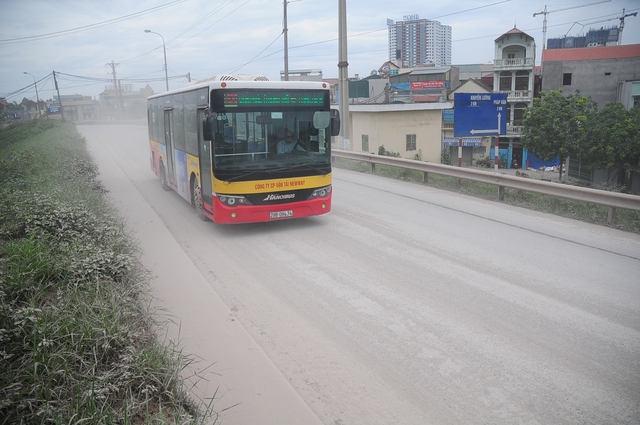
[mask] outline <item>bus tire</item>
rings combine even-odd
[[[193,187],[192,194],[193,202],[194,206],[199,218],[203,221],[208,220],[204,213],[204,208],[201,190],[200,186],[195,180],[192,184],[192,189]]]
[[[167,177],[164,166],[161,162],[160,164],[160,168],[159,173],[160,181],[162,189],[166,191],[170,190],[168,183]]]

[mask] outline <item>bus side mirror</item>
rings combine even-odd
[[[216,126],[217,114],[215,113],[209,113],[203,121],[203,139],[206,141],[211,141],[214,139],[214,135]]]
[[[331,112],[331,136],[338,136],[340,133],[340,115],[338,110],[332,109]]]

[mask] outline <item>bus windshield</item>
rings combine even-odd
[[[218,179],[226,181],[265,178],[256,174],[269,174],[269,178],[330,173],[330,144],[329,111],[297,110],[271,110],[248,112],[227,112],[217,116],[214,156],[214,174]]]

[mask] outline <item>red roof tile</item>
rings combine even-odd
[[[542,53],[542,62],[549,61],[570,61],[589,60],[614,59],[636,57],[640,57],[640,44],[631,44],[633,45],[606,46],[579,48],[553,49],[545,49]]]
[[[534,38],[524,32],[520,30],[516,27],[514,25],[514,28],[513,28],[496,39],[494,41],[496,42],[507,35],[512,34],[523,34],[528,37],[530,38]]]

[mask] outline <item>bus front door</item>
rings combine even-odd
[[[175,178],[174,167],[174,145],[173,122],[173,110],[165,110],[164,113],[165,135],[166,153],[166,158],[167,178],[170,183],[175,187],[177,183]]]
[[[202,130],[202,126],[198,126],[198,137],[200,174],[202,198],[205,205],[212,205],[212,185],[211,160],[212,156],[211,141],[207,141],[203,140]],[[204,110],[198,110],[198,122],[201,123],[204,121]]]

